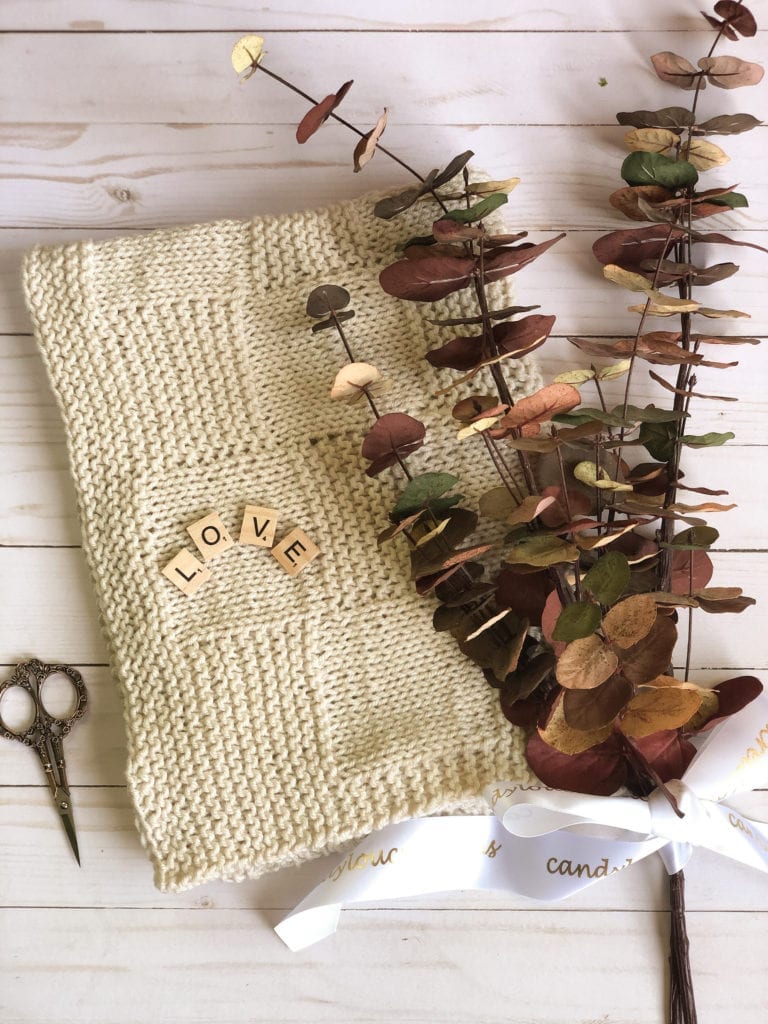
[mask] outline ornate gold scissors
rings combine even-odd
[[[62,746],[63,737],[67,735],[75,721],[84,715],[87,704],[87,694],[83,678],[74,668],[64,665],[48,665],[35,659],[18,664],[9,679],[0,684],[0,705],[7,691],[13,687],[19,687],[30,694],[35,716],[27,727],[13,730],[4,722],[0,710],[0,735],[16,740],[34,749],[40,759],[54,804],[59,815],[78,864],[80,860]],[[49,676],[63,673],[71,682],[76,700],[73,708],[67,716],[59,716],[48,711],[45,705],[44,685]]]

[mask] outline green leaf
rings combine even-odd
[[[430,472],[415,477],[409,483],[401,495],[391,514],[393,519],[397,521],[410,515],[429,505],[435,510],[437,506],[433,499],[438,499],[458,483],[458,478],[450,474],[444,473]]]
[[[613,412],[606,412],[599,408],[589,407],[580,407],[578,412],[571,412],[556,415],[552,418],[554,422],[565,424],[571,426],[575,426],[590,422],[596,421],[611,426],[621,426],[623,422],[621,416],[617,415]]]
[[[443,215],[444,218],[465,224],[480,220],[501,206],[507,203],[509,197],[505,194],[499,193],[494,193],[477,203],[472,207],[468,209],[461,209],[453,210]]]
[[[627,556],[614,550],[601,556],[596,563],[585,575],[582,580],[584,587],[603,605],[610,606],[614,604],[625,591],[630,581],[631,572]]]
[[[686,161],[680,160],[676,161],[657,153],[634,152],[627,157],[622,165],[621,176],[630,186],[647,185],[658,185],[671,190],[681,189],[695,184],[698,180],[698,173],[693,165]]]
[[[703,435],[683,435],[680,440],[683,445],[694,449],[710,447],[721,446],[735,437],[733,432],[729,431],[724,433],[710,432]]]
[[[552,632],[552,638],[557,641],[563,641],[567,642],[586,637],[594,633],[601,623],[602,618],[600,610],[595,604],[585,601],[580,601],[566,605],[561,612]]]
[[[528,533],[510,547],[504,556],[504,561],[511,564],[530,565],[544,568],[562,562],[574,562],[579,556],[579,551],[575,546],[551,534],[539,533]]]
[[[677,432],[677,424],[669,423],[653,423],[647,422],[640,425],[639,440],[653,458],[661,462],[667,462],[673,457]]]
[[[704,525],[691,527],[675,535],[670,543],[661,542],[659,546],[678,550],[705,550],[711,547],[719,538],[719,533],[715,528]]]
[[[626,410],[626,422],[655,423],[663,423],[681,420],[686,414],[681,411],[657,408],[653,404],[643,407],[628,404]],[[615,406],[612,413],[620,416],[623,410],[623,406]]]
[[[730,192],[719,197],[707,199],[707,202],[715,205],[719,205],[733,209],[749,207],[749,203],[745,195],[737,192]]]

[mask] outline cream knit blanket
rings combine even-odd
[[[141,836],[154,865],[156,886],[171,892],[216,878],[241,879],[308,858],[397,820],[466,805],[492,779],[526,776],[520,739],[498,711],[498,698],[475,665],[463,659],[451,637],[430,627],[434,602],[414,594],[405,545],[396,541],[377,550],[375,538],[401,485],[389,471],[372,481],[361,472],[360,440],[371,419],[363,403],[349,409],[328,401],[328,388],[345,357],[333,330],[311,335],[304,310],[308,293],[317,283],[343,284],[358,315],[346,326],[358,359],[376,364],[395,384],[381,411],[405,411],[427,422],[427,446],[410,461],[415,471],[453,471],[469,501],[494,480],[477,446],[457,444],[449,410],[463,390],[438,401],[430,395],[450,377],[425,363],[423,353],[446,338],[423,321],[424,307],[391,299],[377,285],[378,270],[394,256],[394,243],[422,230],[420,211],[389,223],[373,218],[368,199],[310,213],[189,227],[103,242],[34,249],[25,260],[25,287],[36,335],[65,422],[87,557],[124,706],[128,743],[127,777]],[[159,571],[181,546],[196,553],[184,527],[216,509],[235,538],[247,503],[279,509],[279,536],[298,525],[318,544],[322,555],[291,579],[263,547],[236,545],[209,564],[214,576],[190,598],[174,587]],[[530,366],[507,362],[511,385],[530,389]],[[438,306],[451,316],[476,312],[463,294]],[[495,300],[507,302],[503,286],[494,285]]]

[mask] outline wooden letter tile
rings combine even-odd
[[[181,549],[161,571],[166,577],[186,595],[190,596],[212,576],[211,572],[193,555],[187,549]]]
[[[301,571],[320,553],[319,549],[303,530],[295,528],[270,551],[286,572],[291,576],[295,576]]]
[[[194,543],[203,556],[205,561],[209,561],[224,551],[235,545],[218,512],[213,512],[187,527],[187,531],[190,535]]]
[[[246,505],[239,539],[240,543],[271,548],[274,542],[278,516],[278,512],[274,509],[252,505]]]

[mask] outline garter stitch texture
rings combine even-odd
[[[441,338],[417,306],[384,296],[376,279],[398,240],[419,232],[420,212],[389,223],[373,218],[368,198],[309,213],[207,224],[108,241],[34,249],[25,261],[25,290],[37,337],[66,426],[87,558],[124,707],[128,744],[127,778],[140,832],[162,891],[180,890],[214,878],[241,879],[308,858],[394,821],[471,804],[489,780],[526,777],[519,738],[499,713],[497,695],[449,637],[431,629],[432,602],[413,593],[405,544],[375,545],[398,485],[387,472],[372,482],[361,472],[360,439],[370,422],[367,407],[340,407],[328,400],[328,388],[344,357],[334,331],[311,335],[304,311],[308,292],[320,282],[345,285],[358,315],[347,327],[359,359],[375,363],[396,385],[381,405],[422,418],[428,425],[428,446],[411,460],[413,468],[454,472],[469,502],[495,479],[471,444],[457,445],[449,408],[466,389],[436,401],[430,395],[449,378],[422,358]],[[265,549],[238,545],[209,563],[214,575],[190,599],[159,573],[179,547],[195,551],[184,526],[216,509],[235,538],[246,503],[279,509],[278,538],[300,525],[323,552],[299,577],[289,578]],[[521,391],[535,384],[528,364],[511,364],[510,383]],[[461,294],[438,305],[441,314],[465,315],[476,310]],[[501,305],[508,299],[504,284],[492,286]]]

